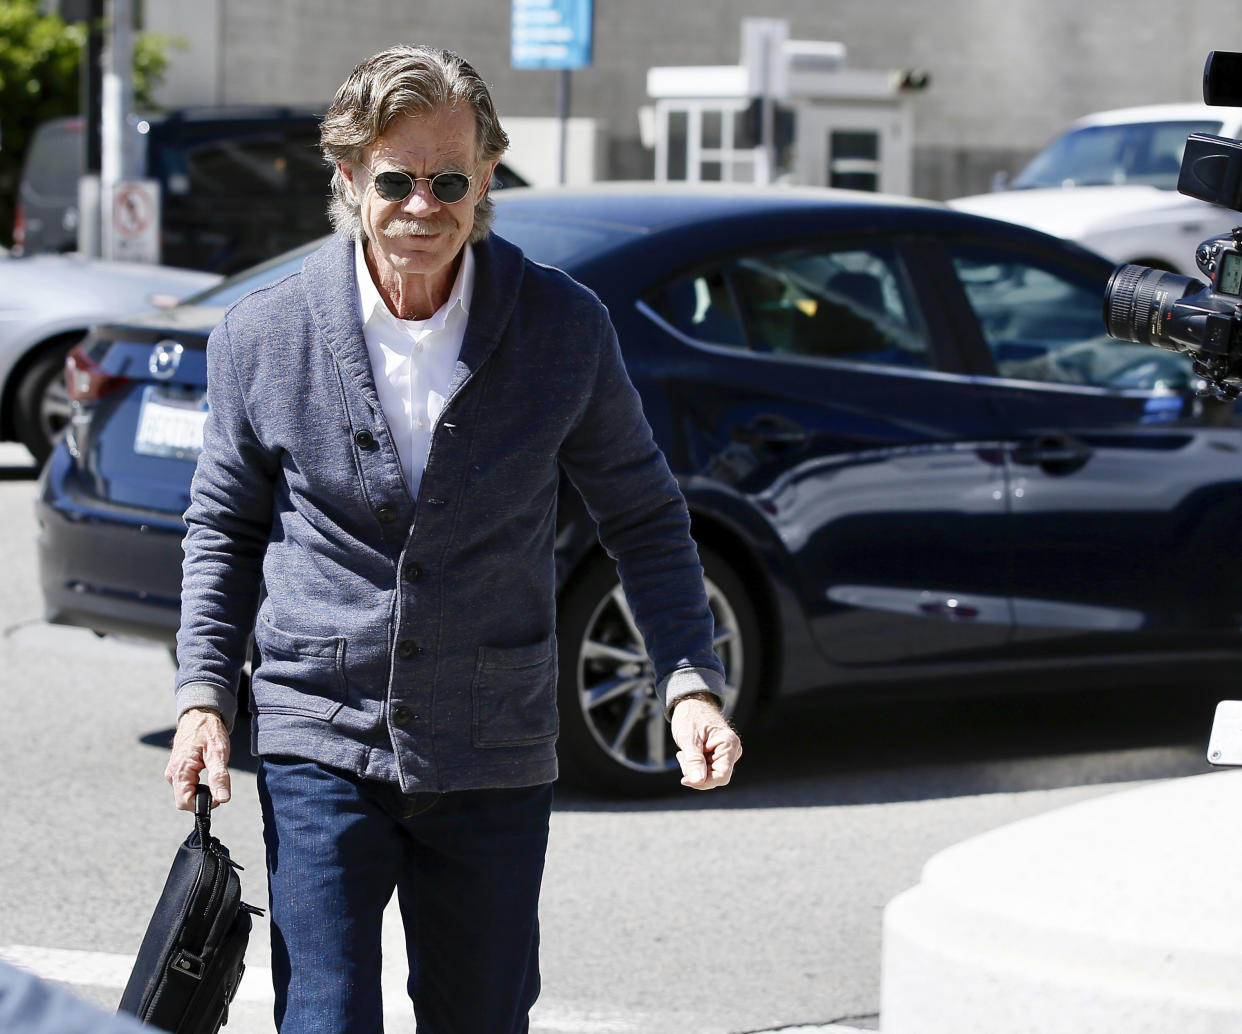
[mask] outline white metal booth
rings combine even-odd
[[[647,92],[654,101],[655,178],[662,181],[783,182],[910,194],[912,162],[912,93],[927,85],[926,74],[912,71],[858,71],[845,69],[846,48],[842,43],[787,39],[787,23],[778,19],[744,19],[742,25],[742,63],[736,66],[653,67],[647,73]]]

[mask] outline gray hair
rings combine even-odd
[[[402,115],[423,115],[469,103],[475,117],[476,161],[480,163],[498,159],[508,147],[508,138],[499,121],[488,87],[470,64],[449,50],[406,44],[391,47],[359,63],[339,89],[321,123],[320,146],[325,158],[334,165],[329,213],[334,229],[354,239],[362,239],[360,204],[351,198],[337,162],[358,165],[367,149],[382,135],[394,119]],[[471,243],[488,235],[495,211],[486,191],[475,207]]]

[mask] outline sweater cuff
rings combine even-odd
[[[224,688],[210,682],[198,681],[184,684],[176,690],[177,715],[178,721],[183,713],[192,708],[206,708],[219,712],[228,732],[232,734],[237,708],[237,697]]]
[[[670,720],[675,706],[682,698],[697,693],[706,693],[714,697],[718,705],[723,709],[724,701],[724,676],[714,668],[693,667],[677,668],[657,685],[657,691],[665,703],[665,717]]]

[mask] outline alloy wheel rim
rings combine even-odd
[[[653,774],[676,769],[675,748],[656,689],[654,668],[619,583],[598,602],[586,624],[577,652],[576,680],[580,708],[595,742],[618,764],[633,771]],[[744,670],[744,648],[737,616],[724,593],[709,579],[703,580],[715,622],[714,648],[725,669],[725,714],[731,716],[736,709]]]
[[[47,386],[40,401],[39,420],[42,431],[49,441],[54,441],[67,425],[71,415],[71,405],[63,378],[55,377]]]

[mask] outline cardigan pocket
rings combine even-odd
[[[346,685],[344,669],[345,640],[343,636],[322,637],[290,633],[277,628],[265,620],[256,621],[254,637],[260,661],[252,677],[251,694],[254,708],[258,713],[297,715],[331,720],[342,707],[346,696]]]
[[[540,642],[515,648],[480,647],[478,651],[472,689],[473,705],[473,745],[478,748],[522,747],[549,743],[556,739],[559,729],[556,701],[557,664],[556,636],[552,635]]]

